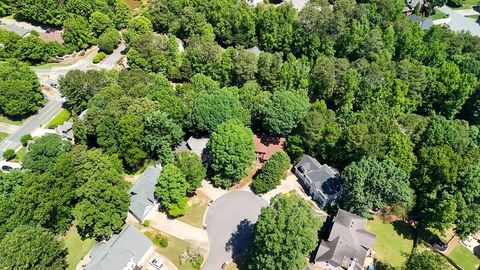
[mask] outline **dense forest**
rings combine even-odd
[[[63,27],[66,46],[72,50],[84,49],[93,44],[106,47],[104,52],[111,52],[120,39],[110,29],[120,29],[127,46],[128,69],[120,71],[72,71],[61,80],[61,93],[68,98],[68,106],[75,116],[74,131],[77,148],[53,146],[50,159],[39,165],[34,150],[29,151],[25,165],[29,172],[3,175],[0,184],[0,202],[4,209],[25,209],[21,217],[4,210],[0,217],[0,238],[19,224],[37,224],[55,233],[61,232],[75,218],[82,235],[100,239],[121,228],[128,202],[121,178],[123,171],[134,172],[152,160],[174,165],[165,168],[182,187],[182,198],[191,191],[184,178],[177,177],[179,164],[174,149],[187,135],[210,136],[211,178],[215,185],[228,188],[244,176],[255,157],[251,140],[252,131],[286,138],[286,151],[290,157],[278,157],[280,168],[290,158],[294,163],[305,153],[341,170],[345,188],[340,207],[365,217],[389,204],[422,229],[435,229],[442,232],[454,226],[456,235],[464,238],[480,228],[480,39],[467,33],[457,33],[436,25],[426,32],[402,14],[404,2],[400,0],[312,0],[299,12],[291,4],[250,6],[242,0],[157,0],[141,8],[138,16],[132,17],[120,0],[23,0],[10,3],[12,11],[25,20]],[[46,194],[53,197],[33,196],[38,200],[45,200],[46,211],[30,208],[31,200],[21,198],[30,192]],[[60,177],[64,180],[53,191],[43,183]],[[94,208],[93,197],[118,207]],[[275,187],[259,181],[254,188],[263,193]],[[0,57],[28,61],[17,54],[0,51]],[[180,199],[168,211],[180,213],[185,202]],[[122,195],[103,198],[106,188]],[[109,182],[99,184],[94,180],[106,179],[95,174],[108,174]],[[426,1],[431,9],[443,1]],[[95,212],[97,218],[105,219],[100,222],[89,218]],[[251,46],[259,46],[260,54],[255,53]],[[77,117],[87,109],[83,118]]]

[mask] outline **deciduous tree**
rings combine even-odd
[[[155,196],[159,199],[161,207],[168,212],[169,216],[175,217],[183,215],[188,211],[188,203],[187,192],[189,188],[189,183],[185,180],[185,176],[179,168],[172,164],[167,164],[163,169],[161,174],[157,181],[159,185],[156,187]]]

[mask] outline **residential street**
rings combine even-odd
[[[442,6],[444,7],[438,8],[441,12],[448,14],[449,14],[451,20],[449,24],[451,30],[459,32],[460,31],[464,31],[469,32],[473,35],[476,36],[480,36],[480,24],[475,21],[474,19],[466,17],[464,13],[460,11],[458,11],[446,6]]]

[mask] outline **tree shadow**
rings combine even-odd
[[[480,245],[479,245],[475,247],[474,246],[473,252],[480,260]]]
[[[253,226],[252,222],[246,219],[244,219],[238,224],[235,232],[231,234],[231,237],[227,243],[226,242],[225,250],[229,252],[230,250],[232,253],[232,258],[236,258],[243,254],[247,252],[252,240]]]
[[[401,236],[407,239],[413,240],[415,237],[415,229],[409,224],[403,220],[396,220],[392,222],[392,226],[393,225],[395,231]]]

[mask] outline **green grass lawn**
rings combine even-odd
[[[448,14],[446,14],[437,9],[436,8],[435,13],[431,18],[433,20],[443,19],[448,17]]]
[[[14,161],[18,162],[23,163],[24,158],[27,151],[27,147],[21,147],[17,152]]]
[[[477,3],[478,5],[480,1],[478,0],[466,0],[464,4],[462,6],[458,7],[453,7],[453,9],[466,9],[473,8],[473,7],[477,6]]]
[[[413,228],[402,222],[398,221],[392,223],[384,222],[380,217],[376,217],[372,220],[368,220],[367,225],[367,230],[375,234],[376,238],[374,249],[376,253],[376,257],[381,261],[389,264],[395,267],[398,267],[402,265],[412,250],[413,246]]]
[[[168,240],[168,247],[164,248],[160,247],[161,246],[156,246],[156,248],[159,253],[167,258],[178,267],[179,270],[196,270],[188,262],[184,264],[181,263],[180,258],[181,253],[191,246],[191,244],[178,238],[168,235],[150,227],[148,228],[143,228],[142,230],[148,238],[152,239],[159,233]],[[150,233],[145,233],[146,230]]]
[[[57,126],[61,125],[71,117],[71,113],[68,111],[64,109],[61,110],[46,126],[46,128],[52,129],[57,127]]]
[[[66,234],[64,240],[65,245],[68,250],[68,254],[66,259],[68,264],[67,270],[74,270],[83,257],[88,253],[95,243],[95,239],[89,239],[82,241],[79,235],[75,226],[72,226],[70,230]]]
[[[466,17],[471,18],[475,20],[479,20],[480,16],[480,14],[475,14],[477,15],[470,15]]]
[[[3,141],[7,136],[8,138],[9,134],[4,132],[0,132],[0,141]]]
[[[477,270],[480,264],[480,259],[479,259],[469,250],[461,244],[458,244],[448,256],[451,259],[461,267],[465,270]]]
[[[1,115],[0,116],[0,122],[10,124],[16,125],[20,125],[22,124],[24,120],[13,120]]]
[[[197,196],[192,199],[189,211],[188,210],[187,214],[182,217],[181,217],[177,219],[183,222],[196,227],[201,228],[203,227],[203,218],[208,205],[208,204],[207,200],[201,197]]]

